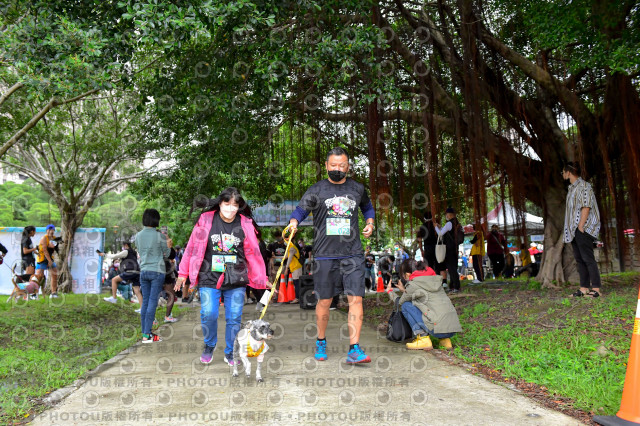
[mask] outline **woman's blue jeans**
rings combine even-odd
[[[224,294],[224,304],[226,324],[225,337],[225,348],[224,352],[228,359],[233,355],[233,347],[236,336],[240,329],[242,312],[244,304],[246,287],[238,287],[226,290],[222,290],[214,288],[199,287],[201,306],[201,321],[204,343],[208,346],[215,347],[217,343],[217,328],[219,312],[220,298]]]
[[[140,285],[143,298],[141,306],[141,321],[142,333],[147,335],[151,333],[153,323],[158,302],[158,297],[163,287],[165,278],[165,274],[153,271],[141,271],[140,276]]]
[[[410,302],[404,302],[401,307],[402,313],[409,323],[413,331],[414,335],[423,334],[427,334],[434,337],[439,338],[449,338],[455,335],[455,332],[447,333],[433,333],[433,331],[428,329],[424,323],[422,313],[419,308],[418,308]]]

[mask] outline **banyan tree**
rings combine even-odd
[[[149,91],[160,91],[174,101],[174,108],[158,109],[161,125],[174,131],[171,140],[201,141],[198,155],[223,149],[220,139],[234,140],[241,134],[243,147],[261,147],[252,157],[251,167],[274,163],[284,172],[264,174],[265,190],[297,187],[307,160],[322,162],[324,149],[337,143],[348,147],[356,159],[356,172],[367,181],[379,212],[401,212],[394,226],[409,236],[423,210],[430,209],[436,216],[450,204],[466,211],[469,220],[478,223],[497,199],[508,199],[520,211],[533,204],[541,211],[545,222],[543,264],[538,277],[546,285],[565,281],[576,271],[570,249],[562,240],[566,186],[561,177],[563,162],[578,161],[595,188],[603,220],[601,235],[609,254],[623,257],[629,248],[624,237],[624,228],[639,229],[638,210],[640,199],[640,100],[638,95],[639,9],[637,1],[613,0],[581,0],[545,2],[518,0],[459,0],[311,1],[241,2],[236,9],[220,4],[212,9],[194,6],[198,30],[162,64],[155,77],[139,83]],[[209,108],[192,108],[206,98]],[[205,173],[217,173],[214,166]]]

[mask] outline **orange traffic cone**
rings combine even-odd
[[[277,303],[286,303],[287,301],[286,288],[286,284],[284,276],[284,274],[281,274],[281,277],[279,285],[277,291],[278,289],[278,298]]]
[[[384,282],[380,271],[378,272],[377,283],[377,292],[384,292]]]
[[[292,277],[292,274],[290,273],[288,278],[287,289],[287,298],[289,302],[294,301],[292,300],[296,299],[295,288]]]
[[[635,425],[640,425],[640,320],[640,290],[639,292],[637,310],[632,334],[631,343],[620,409],[616,416],[594,416],[593,421],[604,426]]]

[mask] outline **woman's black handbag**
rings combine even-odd
[[[236,287],[249,284],[249,280],[248,275],[247,268],[245,263],[238,260],[238,262],[234,263],[226,263],[222,286],[227,287]]]
[[[389,318],[386,338],[391,341],[396,342],[405,342],[413,337],[413,333],[410,325],[403,315],[399,308],[399,302],[400,298],[398,297],[395,301],[394,309]]]

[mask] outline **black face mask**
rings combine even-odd
[[[339,182],[340,181],[346,177],[346,173],[339,170],[330,170],[329,172],[328,170],[328,175],[331,180],[335,182]]]
[[[400,278],[400,282],[405,286],[407,285],[407,280],[404,278]]]

